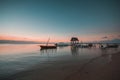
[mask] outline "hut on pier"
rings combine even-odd
[[[79,39],[76,37],[72,37],[70,41],[71,41],[71,45],[74,46],[75,46],[79,43]]]

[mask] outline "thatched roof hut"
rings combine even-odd
[[[72,41],[78,41],[80,40],[76,37],[72,37],[71,40]]]

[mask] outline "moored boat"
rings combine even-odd
[[[41,49],[54,49],[58,47],[56,46],[46,46],[42,45],[41,47],[40,45]]]
[[[40,45],[42,51],[42,49],[56,49],[58,47],[55,45],[48,45],[50,38],[49,38],[46,44],[47,45]]]

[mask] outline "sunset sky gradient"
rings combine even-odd
[[[120,6],[118,0],[0,0],[0,40],[13,40],[32,41],[46,41],[50,36],[51,42],[60,42],[64,41],[65,42],[69,42],[71,37],[74,36],[79,37],[79,40],[84,42],[89,41],[98,41],[105,40],[120,39]]]

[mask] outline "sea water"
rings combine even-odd
[[[15,74],[16,73],[26,70],[30,68],[35,65],[39,64],[44,65],[44,63],[47,64],[51,64],[49,63],[54,62],[58,60],[63,60],[63,61],[67,60],[74,61],[82,61],[88,59],[92,59],[103,55],[110,54],[106,57],[105,61],[110,61],[111,59],[111,54],[112,54],[116,53],[120,51],[120,48],[116,48],[102,49],[97,47],[87,48],[77,48],[69,46],[63,47],[65,46],[59,47],[56,48],[58,49],[50,49],[44,50],[40,50],[40,46],[39,45],[41,44],[0,44],[0,79],[2,79]]]

